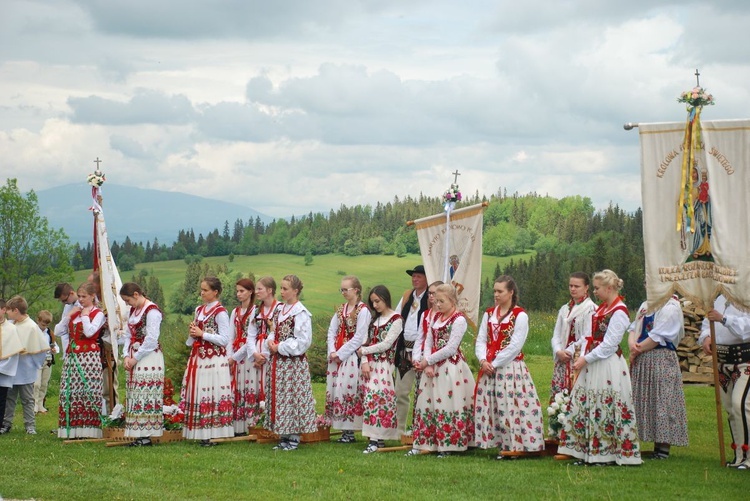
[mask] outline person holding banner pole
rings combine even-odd
[[[571,391],[573,383],[573,355],[567,352],[566,348],[570,346],[591,332],[591,318],[597,307],[589,296],[589,290],[590,280],[589,275],[583,272],[575,272],[570,275],[568,287],[571,300],[560,308],[551,341],[554,363],[553,376],[551,382],[550,403],[554,401],[556,395],[564,390]]]
[[[750,469],[750,313],[739,310],[721,294],[715,301],[713,309],[709,311],[703,321],[701,333],[698,341],[702,346],[705,353],[713,355],[711,329],[715,329],[716,355],[720,397],[722,405],[727,413],[732,442],[731,446],[735,454],[733,461],[727,463],[727,466],[743,470]]]
[[[419,337],[419,333],[423,316],[428,308],[427,279],[424,265],[417,265],[414,269],[405,271],[411,278],[413,289],[405,291],[395,310],[400,313],[404,323],[403,333],[398,337],[395,359],[396,372],[395,379],[398,427],[401,433],[405,432],[408,413],[410,405],[410,395],[415,385],[416,373],[412,364],[412,354],[415,343]]]

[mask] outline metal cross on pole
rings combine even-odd
[[[698,69],[697,68],[695,72],[696,80],[696,87],[700,87],[700,85],[699,78],[700,74]]]
[[[454,184],[457,184],[457,178],[460,174],[458,170],[457,170],[451,174],[455,175],[454,176]]]
[[[98,160],[98,155],[96,159],[94,162],[97,166],[97,170],[99,170],[99,164],[103,161],[99,159]]]

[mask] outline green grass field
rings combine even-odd
[[[103,443],[63,444],[48,431],[56,427],[54,396],[47,401],[52,413],[38,417],[38,436],[24,435],[19,408],[12,433],[0,437],[0,494],[7,499],[285,499],[436,499],[602,499],[746,499],[750,473],[719,467],[712,387],[688,386],[686,392],[689,413],[690,447],[673,449],[672,457],[666,461],[647,460],[642,467],[579,467],[547,457],[506,462],[493,461],[494,451],[475,450],[440,461],[432,455],[406,458],[401,451],[363,456],[364,440],[351,444],[321,443],[304,445],[296,452],[274,452],[271,444],[229,443],[208,450],[189,441],[138,449],[122,447],[107,448]],[[550,356],[531,355],[526,358],[543,402],[548,398],[551,363]],[[323,410],[324,384],[314,384],[319,412]]]

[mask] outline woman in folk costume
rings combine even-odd
[[[367,345],[360,348],[357,352],[362,361],[361,365],[363,418],[362,435],[370,439],[363,453],[370,454],[385,446],[385,440],[398,440],[400,435],[397,423],[396,396],[393,376],[395,368],[395,356],[396,342],[403,326],[402,317],[392,309],[390,292],[384,285],[377,285],[371,290],[368,302],[375,315],[369,326]]]
[[[565,304],[559,310],[551,342],[554,361],[554,366],[551,384],[550,402],[554,401],[556,395],[564,390],[571,391],[573,378],[573,356],[565,350],[577,341],[591,333],[591,318],[597,306],[589,297],[589,290],[590,280],[588,274],[581,272],[575,272],[570,275],[568,287],[571,299]]]
[[[688,446],[688,440],[686,407],[681,374],[676,348],[684,334],[684,320],[681,305],[674,295],[666,304],[654,312],[649,313],[647,301],[643,303],[639,309],[635,321],[631,324],[629,338],[631,371],[633,390],[633,397],[638,425],[638,434],[641,442],[654,442],[653,459],[668,459],[671,445]]]
[[[257,312],[255,304],[255,283],[249,278],[242,278],[236,282],[235,291],[240,305],[233,310],[230,316],[230,338],[227,347],[227,355],[229,360],[234,398],[234,432],[236,436],[246,435],[257,423],[260,414],[256,411],[257,383],[257,370],[252,361],[248,357],[247,341],[249,337],[249,331],[255,327],[254,318]]]
[[[535,386],[525,363],[522,349],[528,334],[529,323],[527,314],[518,304],[518,288],[513,278],[506,275],[497,278],[493,286],[495,305],[484,313],[479,329],[475,350],[480,366],[475,395],[475,438],[477,446],[485,449],[498,448],[497,460],[512,456],[501,454],[505,452],[537,452],[544,449],[544,443],[541,406]]]
[[[129,446],[152,446],[151,438],[163,435],[164,364],[163,354],[159,341],[161,324],[163,316],[157,305],[145,297],[141,288],[138,284],[130,282],[123,285],[119,291],[123,301],[131,307],[128,319],[129,334],[124,345],[124,365],[126,372],[126,393],[125,436],[136,438]]]
[[[612,270],[604,270],[593,275],[594,293],[602,302],[592,317],[592,333],[577,342],[582,354],[575,360],[573,368],[579,375],[571,392],[570,402],[566,407],[562,420],[563,427],[560,432],[558,453],[577,457],[576,464],[604,464],[637,465],[642,463],[638,439],[635,412],[632,402],[630,375],[619,345],[630,323],[627,308],[619,294],[623,283]],[[566,348],[570,354],[574,353],[575,345]]]
[[[414,405],[416,406],[419,396],[419,390],[423,372],[418,367],[418,362],[421,358],[423,353],[428,329],[432,322],[440,313],[435,306],[435,297],[438,286],[445,283],[442,281],[435,281],[429,285],[427,289],[428,301],[428,308],[423,315],[418,337],[414,344],[412,356],[414,369],[416,373]]]
[[[412,455],[419,451],[437,451],[440,458],[445,457],[456,451],[465,451],[474,441],[473,415],[474,411],[473,400],[474,378],[459,346],[467,328],[467,321],[463,314],[457,310],[458,297],[455,288],[447,283],[437,287],[435,301],[436,308],[441,313],[435,316],[428,329],[424,350],[418,363],[418,368],[424,372],[419,388],[420,396],[414,411],[413,448],[407,455]]]
[[[60,378],[58,437],[67,439],[84,438],[101,438],[102,376],[102,366],[101,351],[98,341],[101,330],[106,320],[104,313],[94,306],[96,299],[96,286],[88,281],[78,287],[77,293],[80,306],[75,306],[70,309],[62,334],[68,337],[68,343]]]
[[[265,386],[267,374],[268,362],[270,355],[266,342],[269,335],[273,330],[273,319],[280,304],[275,298],[276,290],[276,282],[271,276],[265,276],[258,280],[255,290],[256,298],[259,302],[256,308],[256,312],[251,319],[251,324],[248,330],[246,349],[248,360],[252,365],[253,370],[250,374],[249,384],[245,387],[249,397],[246,403],[246,417],[253,427],[257,426],[263,416],[265,405]]]
[[[269,336],[266,343],[271,356],[266,379],[266,409],[264,427],[274,433],[280,435],[280,442],[273,450],[291,451],[298,449],[301,433],[311,433],[317,430],[315,407],[308,361],[305,354],[312,342],[312,315],[298,299],[304,285],[296,275],[286,275],[281,283],[281,295],[284,302],[276,311],[273,321],[274,330]]]
[[[354,276],[347,276],[342,279],[340,291],[346,302],[338,307],[330,323],[327,335],[327,348],[328,358],[326,400],[326,416],[332,420],[332,427],[343,431],[338,443],[351,443],[355,441],[354,430],[362,430],[362,405],[361,394],[358,387],[360,378],[360,360],[356,350],[366,341],[371,317],[370,311],[361,300],[362,287],[358,278]]]
[[[185,344],[192,347],[182,384],[180,405],[184,410],[183,436],[187,439],[201,440],[201,446],[218,445],[209,439],[232,437],[234,433],[233,422],[233,399],[230,370],[226,347],[230,337],[229,315],[219,301],[222,285],[217,277],[205,277],[200,286],[200,293],[203,304],[196,309],[194,320],[190,323],[189,336]]]

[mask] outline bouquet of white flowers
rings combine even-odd
[[[551,437],[558,438],[561,430],[567,418],[567,412],[570,401],[570,396],[568,390],[564,389],[556,394],[553,400],[546,410],[549,418],[549,433]]]

